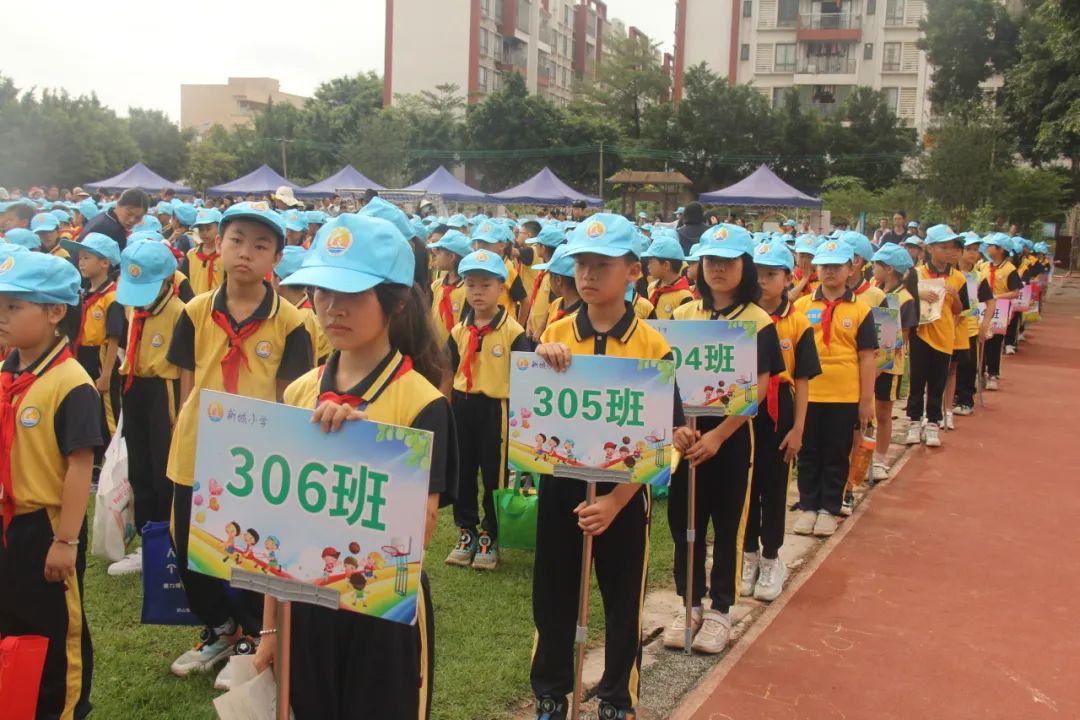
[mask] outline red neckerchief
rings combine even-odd
[[[769,416],[774,422],[774,429],[778,431],[779,409],[779,391],[782,381],[779,375],[771,375],[767,389],[766,404],[766,408]],[[769,314],[775,326],[780,320],[790,314],[791,310],[791,304],[784,300],[784,312],[781,314]]]
[[[89,309],[109,292],[115,288],[115,281],[110,281],[96,291],[91,291],[84,299],[82,305],[83,316],[78,335],[74,343],[76,351],[82,346],[82,343]]]
[[[822,339],[827,348],[831,342],[831,331],[832,319],[835,308],[844,301],[843,297],[833,300],[827,300],[823,298],[818,301],[825,305],[821,315],[822,333]]]
[[[1004,260],[998,265],[994,265],[992,262],[989,266],[989,281],[991,293],[996,293],[996,273],[999,267],[1004,264]]]
[[[864,280],[863,283],[853,290],[854,294],[857,296],[862,294],[869,290],[871,286],[869,282]]]
[[[248,359],[243,347],[243,342],[259,330],[262,324],[263,320],[253,320],[244,325],[239,332],[235,331],[229,318],[224,312],[215,309],[212,313],[212,319],[227,335],[229,347],[221,361],[224,391],[237,395],[240,366],[250,369]]]
[[[534,281],[534,285],[529,299],[529,308],[533,307],[534,303],[543,280],[547,276],[547,271],[545,270],[539,272]]]
[[[300,303],[297,307],[300,309],[313,309],[313,304],[309,296],[305,293],[302,297]]]
[[[449,282],[449,276],[443,277],[442,288],[443,292],[440,298],[439,307],[439,314],[448,332],[452,329],[456,323],[452,305],[452,290],[456,288],[458,284]]]
[[[469,339],[467,347],[461,362],[461,370],[466,380],[466,392],[471,391],[473,384],[472,366],[474,359],[482,338],[492,333],[495,329],[494,325],[490,324],[481,328],[474,325],[466,325],[469,335]]]
[[[667,293],[683,290],[690,291],[690,285],[686,277],[680,277],[676,282],[669,286],[662,286],[658,284],[650,295],[649,299],[651,304],[656,307],[660,296]]]
[[[12,453],[16,429],[15,425],[16,417],[22,402],[32,385],[54,367],[73,357],[70,347],[66,346],[39,372],[24,372],[16,378],[14,373],[8,372],[0,373],[0,458],[0,503],[4,522],[3,535],[3,543],[6,548],[6,534],[15,513],[15,498],[12,475]]]
[[[945,266],[945,270],[943,272],[939,273],[933,268],[928,261],[925,265],[929,279],[937,279],[948,278],[951,274],[951,267],[948,265]]]
[[[132,321],[130,326],[127,347],[127,358],[129,365],[129,373],[125,379],[123,389],[125,393],[129,391],[136,375],[136,366],[139,347],[144,326],[145,320],[154,314],[148,310],[135,310],[133,314]]]
[[[208,273],[208,290],[215,289],[216,263],[220,256],[218,253],[208,254],[204,253],[201,247],[196,252],[196,256],[202,263],[204,268],[206,268]]]
[[[413,366],[410,356],[404,356],[399,368],[390,379],[370,400],[347,393],[342,394],[331,391],[322,392],[318,398],[318,403],[331,402],[339,404],[348,405],[363,412],[377,396],[394,382],[412,370]],[[321,379],[325,371],[326,365],[319,366],[318,377]]]

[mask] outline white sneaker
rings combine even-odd
[[[853,514],[854,506],[854,496],[853,492],[849,491],[845,493],[842,503],[840,514],[845,517],[849,517]]]
[[[813,534],[818,537],[827,537],[831,536],[836,532],[838,524],[836,519],[831,513],[825,512],[819,512],[816,517],[813,529]]]
[[[729,639],[731,630],[731,620],[729,614],[710,609],[704,613],[703,623],[693,642],[692,649],[707,654],[717,654],[723,651]]]
[[[974,407],[972,406],[957,405],[953,410],[952,413],[955,416],[970,416],[974,414]]]
[[[683,650],[685,647],[686,621],[685,610],[680,610],[674,617],[672,621],[665,630],[663,636],[663,643],[666,648]],[[702,615],[696,610],[691,612],[692,620],[692,629],[691,638],[695,637],[702,626]]]
[[[140,547],[120,560],[108,565],[107,572],[109,576],[122,576],[132,574],[141,574],[142,570],[142,549]]]
[[[943,426],[945,430],[955,430],[955,427],[953,411],[945,411],[944,416],[944,424]]]
[[[758,579],[760,556],[759,552],[743,552],[743,559],[741,577],[741,587],[740,596],[753,596],[755,585]]]
[[[922,441],[922,429],[920,423],[913,422],[909,425],[905,439],[905,445],[919,445]]]
[[[755,599],[766,601],[775,600],[781,593],[788,574],[787,566],[779,557],[775,559],[760,558],[760,573],[754,591]]]
[[[925,429],[924,434],[925,443],[927,447],[940,447],[942,443],[940,438],[938,425],[934,423],[928,423]]]
[[[872,468],[872,477],[874,481],[883,481],[888,479],[889,473],[889,467],[883,462],[874,462]]]
[[[800,511],[797,516],[793,528],[793,533],[801,535],[812,535],[817,515],[816,511]]]
[[[1024,332],[1020,332],[1018,336],[1018,342],[1024,341],[1025,337],[1025,333]]]
[[[240,656],[253,656],[257,649],[257,643],[250,638],[243,637],[235,643],[232,654],[226,662],[224,666],[217,676],[214,683],[214,689],[221,691],[226,691],[231,690],[232,686],[233,664],[233,658]]]
[[[1004,351],[1004,355],[1011,355],[1016,354],[1017,350],[1015,346],[1011,345],[1006,345]]]
[[[170,671],[180,677],[185,677],[194,672],[202,672],[211,669],[215,664],[231,655],[236,641],[233,636],[235,632],[235,624],[231,624],[232,632],[227,633],[208,628],[203,629],[200,641],[193,649],[184,653],[171,664]]]
[[[988,376],[986,382],[985,389],[989,391],[996,391],[999,389],[998,378],[994,376]]]

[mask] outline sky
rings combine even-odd
[[[219,0],[182,0],[182,12],[132,0],[107,0],[95,3],[62,0],[51,8],[64,18],[64,30],[77,29],[58,44],[41,45],[40,27],[33,23],[18,23],[8,29],[0,46],[0,74],[13,78],[17,88],[65,88],[74,95],[96,92],[101,101],[124,116],[130,106],[164,110],[175,122],[180,118],[180,84],[224,84],[229,76],[273,77],[281,81],[281,91],[308,96],[324,79],[371,70],[382,75],[385,0],[312,0],[286,5],[295,11],[291,18],[273,14],[274,4],[262,6]],[[641,29],[670,52],[674,33],[674,0],[608,0],[608,14]],[[438,44],[438,33],[417,32],[417,52],[431,52]]]

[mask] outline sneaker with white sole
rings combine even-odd
[[[142,549],[140,547],[120,560],[113,563],[108,566],[107,571],[108,575],[116,577],[133,574],[140,574],[142,571]]]
[[[536,699],[534,716],[534,720],[566,720],[567,714],[567,704],[565,698],[542,697]]]
[[[955,416],[970,416],[974,414],[975,410],[973,406],[962,405],[958,405],[953,409],[952,414]]]
[[[685,610],[680,610],[665,630],[663,636],[663,643],[666,648],[681,650],[685,649],[686,631],[686,615]],[[694,609],[691,613],[692,630],[691,639],[695,638],[702,625],[702,614]]]
[[[194,648],[182,654],[169,668],[172,673],[180,677],[185,677],[194,672],[202,672],[211,669],[215,664],[231,655],[235,644],[236,623],[230,620],[226,625],[216,628],[204,628],[200,636],[200,640]]]
[[[889,476],[889,467],[883,462],[874,462],[872,468],[872,479],[876,482],[887,480]]]
[[[741,584],[740,595],[745,597],[752,595],[758,578],[760,557],[759,552],[744,552],[741,575]]]
[[[605,700],[601,700],[597,712],[597,716],[598,720],[635,720],[637,716],[633,710],[620,709]]]
[[[692,649],[707,654],[718,654],[724,650],[730,637],[731,627],[731,619],[729,614],[710,609],[704,612],[703,623],[693,642]]]
[[[472,568],[479,570],[493,570],[497,569],[499,562],[499,556],[497,542],[487,532],[481,532],[478,539],[476,552],[472,561]]]
[[[940,437],[938,424],[934,423],[928,423],[924,431],[924,439],[926,447],[940,447],[942,444]]]
[[[254,656],[257,650],[257,642],[252,638],[246,636],[241,638],[234,644],[233,653],[217,676],[214,683],[214,689],[221,691],[227,691],[232,689],[233,662],[232,658],[239,656]]]
[[[1004,351],[1004,355],[1011,355],[1016,354],[1017,350],[1016,346],[1010,345],[1006,345]]]
[[[943,429],[951,431],[955,429],[954,416],[952,411],[945,411],[944,418]]]
[[[812,535],[817,515],[815,511],[807,510],[809,511],[800,511],[797,516],[793,528],[793,533],[801,535]]]
[[[776,599],[781,593],[788,574],[786,563],[778,557],[774,559],[760,558],[760,573],[754,591],[754,598],[763,601],[771,601]]]
[[[836,531],[838,523],[835,517],[829,512],[822,511],[817,514],[813,528],[813,534],[818,537],[828,537],[833,535]]]
[[[922,429],[921,424],[913,421],[908,427],[905,439],[905,445],[919,445],[922,441]]]
[[[986,380],[985,389],[988,391],[995,391],[999,390],[999,384],[997,376],[988,376]]]
[[[855,501],[853,492],[847,491],[844,496],[842,502],[840,514],[843,516],[848,517],[852,515],[854,508]]]
[[[478,548],[478,538],[474,531],[467,528],[459,528],[459,539],[454,548],[445,559],[445,564],[463,567],[471,567]]]

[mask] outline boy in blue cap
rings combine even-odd
[[[493,571],[498,566],[498,528],[493,493],[505,485],[510,363],[511,352],[531,350],[523,328],[498,302],[508,272],[501,257],[486,250],[478,250],[462,259],[458,269],[464,281],[470,312],[452,329],[446,346],[454,375],[452,401],[459,442],[459,491],[454,506],[454,519],[459,531],[459,542],[446,558],[446,564]],[[483,520],[478,516],[476,480],[478,472],[483,476]]]
[[[187,277],[195,296],[219,287],[224,279],[224,272],[220,260],[218,229],[222,216],[220,211],[211,208],[198,211],[195,222],[193,226],[198,234],[198,243],[188,251],[181,263],[180,271]]]
[[[447,230],[438,240],[429,246],[433,255],[435,268],[442,273],[442,277],[432,282],[432,303],[431,310],[436,339],[441,346],[445,344],[451,330],[469,311],[463,279],[458,272],[458,267],[462,259],[472,252],[472,244],[468,237],[456,230]]]
[[[157,203],[153,210],[153,215],[158,221],[163,229],[162,236],[169,240],[173,231],[172,226],[172,222],[174,214],[174,206],[168,201],[162,200]]]
[[[519,317],[520,306],[528,297],[521,280],[511,262],[505,259],[507,243],[513,238],[510,232],[504,225],[486,220],[477,225],[471,236],[476,249],[483,249],[493,253],[504,259],[507,270],[507,275],[499,302],[515,319]]]
[[[311,300],[308,293],[308,289],[302,286],[286,285],[281,283],[300,268],[307,252],[302,246],[290,245],[284,248],[281,258],[275,266],[271,281],[276,292],[299,309],[305,320],[305,326],[312,341],[313,360],[316,366],[322,365],[333,350],[316,318]]]
[[[30,228],[40,238],[43,252],[66,259],[70,258],[70,253],[60,244],[59,227],[59,222],[56,217],[47,212],[42,212],[33,216]]]
[[[123,307],[119,346],[126,352],[119,370],[125,418],[122,432],[128,452],[128,475],[132,488],[136,532],[140,533],[147,522],[169,521],[173,489],[166,472],[173,427],[180,408],[180,368],[168,360],[167,354],[177,322],[184,309],[184,302],[174,293],[175,256],[164,242],[132,240],[122,253],[114,307]],[[142,572],[142,547],[108,567],[108,575],[118,576]]]
[[[532,253],[531,249],[535,247],[540,259],[534,263],[530,262],[528,272],[533,273],[530,297],[523,311],[526,321],[526,331],[530,340],[537,341],[546,327],[550,306],[554,298],[550,277],[546,269],[537,270],[537,266],[550,262],[556,249],[566,243],[566,235],[554,224],[543,225],[536,234],[525,241],[530,257]],[[528,275],[523,267],[521,275],[524,279]],[[533,221],[524,224],[540,226]]]
[[[649,301],[653,307],[657,319],[664,320],[672,319],[677,308],[693,300],[693,295],[689,281],[681,272],[686,258],[677,237],[662,235],[656,238],[641,256],[647,263],[647,274],[653,281],[648,285]]]
[[[1002,233],[995,233],[985,239],[985,250],[991,258],[984,268],[982,277],[987,281],[995,301],[1012,301],[1018,297],[1023,286],[1016,268],[1008,258],[1008,249],[1011,245],[1009,239]],[[983,363],[982,371],[986,373],[986,389],[993,392],[999,389],[1000,368],[1004,335],[993,334],[984,344]],[[988,307],[987,311],[988,317],[993,315],[993,310]]]
[[[19,252],[0,260],[0,344],[12,350],[0,370],[0,478],[2,518],[0,537],[0,635],[40,635],[49,640],[34,715],[39,718],[85,718],[89,713],[93,654],[83,601],[87,535],[86,517],[95,449],[103,444],[99,423],[100,401],[88,375],[71,354],[69,342],[78,329],[80,275],[70,262],[39,253]]]
[[[298,210],[292,209],[284,212],[283,216],[286,232],[286,247],[293,246],[303,246],[307,238],[308,224],[303,213]]]
[[[577,291],[575,277],[575,263],[573,258],[567,254],[569,248],[564,244],[556,248],[549,262],[535,265],[533,269],[546,272],[554,298],[550,303],[547,317],[545,321],[545,327],[578,311],[583,303]]]
[[[180,257],[186,254],[193,246],[190,230],[197,220],[199,210],[193,205],[185,203],[180,203],[172,207],[172,216],[168,234],[162,235],[169,240],[171,247],[176,250]]]

